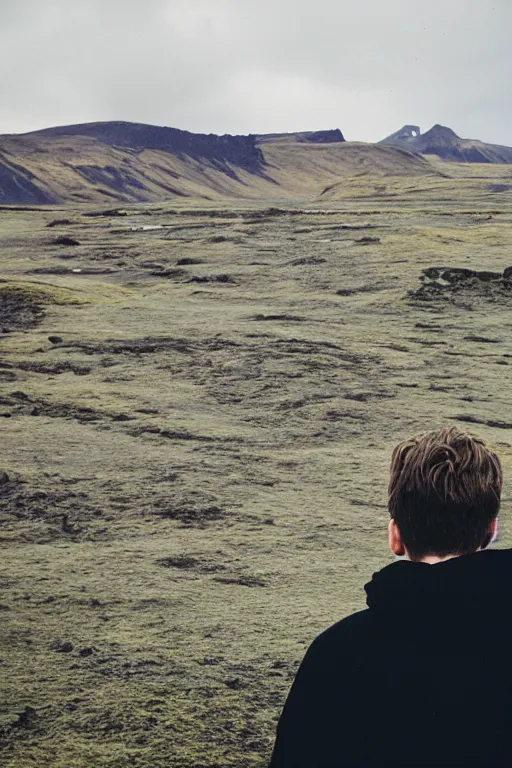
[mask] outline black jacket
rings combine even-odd
[[[310,647],[298,671],[279,721],[271,768],[327,768],[405,766],[512,766],[512,550],[488,550],[431,565],[399,560],[375,574],[365,587],[368,608],[340,621],[318,637]]]

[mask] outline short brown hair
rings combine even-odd
[[[469,435],[454,427],[446,427],[400,443],[392,453],[388,501],[388,508],[399,529],[403,543],[410,556],[415,559],[430,555],[445,556],[453,554],[468,554],[489,543],[488,529],[499,512],[503,477],[500,459],[481,439]]]

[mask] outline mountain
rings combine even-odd
[[[57,127],[25,134],[26,138],[41,139],[81,136],[93,138],[111,147],[123,148],[141,153],[145,150],[153,150],[169,152],[179,156],[190,156],[199,159],[211,161],[220,169],[228,173],[229,163],[254,173],[261,171],[263,161],[262,152],[258,148],[255,136],[224,136],[197,134],[177,129],[127,122],[105,122]]]
[[[402,148],[345,142],[342,132],[335,130],[256,136],[207,135],[136,123],[109,122],[57,127],[25,134],[0,136],[0,203],[25,205],[70,202],[83,203],[155,201],[183,198],[219,199],[225,197],[274,200],[316,196],[327,186],[353,176],[370,173],[381,175],[439,175],[428,160]]]
[[[379,144],[404,148],[414,152],[429,155],[436,155],[445,160],[457,162],[512,164],[512,148],[504,146],[485,143],[478,140],[460,138],[452,129],[437,124],[425,133],[421,134],[419,127],[414,125],[406,125],[398,131],[383,139]]]

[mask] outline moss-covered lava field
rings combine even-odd
[[[390,188],[361,182],[358,197],[342,190],[320,203],[231,202],[134,205],[108,211],[90,208],[0,209],[0,551],[0,762],[3,768],[254,768],[267,765],[278,715],[297,666],[313,637],[330,624],[364,605],[363,583],[393,558],[387,547],[386,483],[390,452],[399,439],[451,422],[487,437],[503,458],[506,477],[500,546],[511,546],[509,497],[512,459],[512,276],[512,186],[475,177],[456,187],[395,180]]]

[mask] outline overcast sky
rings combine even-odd
[[[348,140],[377,141],[407,123],[418,124],[424,132],[436,122],[449,126],[462,136],[512,145],[512,44],[512,0],[267,0],[0,0],[0,133],[28,131],[56,125],[103,120],[124,120],[164,125],[200,132],[251,133],[341,128]]]

